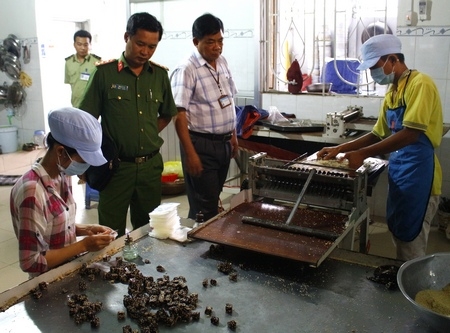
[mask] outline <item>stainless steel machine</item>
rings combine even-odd
[[[322,136],[326,138],[345,138],[354,136],[358,134],[372,130],[374,123],[373,119],[363,118],[363,106],[348,106],[345,110],[337,112],[331,112],[327,113],[326,118],[325,130]]]
[[[211,220],[191,232],[192,237],[277,256],[285,257],[304,262],[316,267],[337,247],[366,253],[368,244],[368,230],[369,210],[367,202],[367,193],[387,164],[384,160],[373,158],[366,159],[363,165],[357,170],[350,169],[345,163],[337,160],[328,161],[318,160],[316,154],[305,156],[289,161],[267,158],[266,153],[260,153],[249,157],[249,184],[250,200],[245,201],[230,211]],[[359,234],[359,242],[356,241]]]

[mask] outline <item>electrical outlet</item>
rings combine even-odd
[[[427,0],[420,0],[419,3],[419,19],[422,21],[427,20]]]

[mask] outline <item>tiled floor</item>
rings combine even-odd
[[[28,278],[28,274],[21,271],[18,264],[18,244],[12,226],[9,210],[9,197],[11,186],[0,186],[0,253],[2,254],[0,258],[0,293],[24,281]],[[375,221],[381,221],[371,223],[369,229],[370,248],[369,253],[375,255],[390,258],[395,258],[395,251],[390,234],[385,223],[380,219],[374,218]],[[0,155],[0,174],[19,175],[29,169],[30,165],[38,155],[43,155],[44,151],[36,151],[34,152],[19,152],[10,154]],[[78,204],[77,216],[76,223],[97,223],[97,203],[91,203],[91,209],[85,209],[84,200],[84,185],[80,185],[74,184],[74,195]],[[436,227],[432,227],[429,239],[428,253],[433,253],[445,251],[450,251],[450,240],[447,240],[444,234],[438,231]],[[163,197],[163,202],[179,202],[178,215],[186,218],[188,209],[187,199],[185,195],[179,196]],[[223,195],[221,196],[223,205],[225,209],[229,207],[229,202],[234,189],[224,189]],[[127,227],[131,230],[131,224],[127,220]]]

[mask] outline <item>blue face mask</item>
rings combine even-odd
[[[382,67],[377,68],[370,71],[371,73],[372,79],[377,83],[381,85],[393,84],[392,83],[394,82],[395,74],[393,70],[390,74],[385,74],[384,71],[384,67],[388,60],[386,60],[386,61]]]
[[[59,171],[67,175],[68,176],[82,175],[88,169],[90,165],[86,163],[83,163],[72,160],[70,156],[66,150],[66,153],[69,158],[71,162],[69,166],[67,168],[63,168],[60,164],[59,157],[58,158],[58,163],[59,161],[58,167]]]

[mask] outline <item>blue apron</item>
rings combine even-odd
[[[432,188],[434,172],[434,148],[426,135],[421,133],[418,141],[403,148],[391,153],[389,159],[389,169],[388,173],[389,185],[387,204],[387,220],[389,229],[395,237],[402,241],[409,242],[415,239],[421,231],[423,222]],[[403,99],[403,105],[397,108],[387,110],[387,119],[392,135],[403,128],[403,119],[406,108],[405,103]]]

